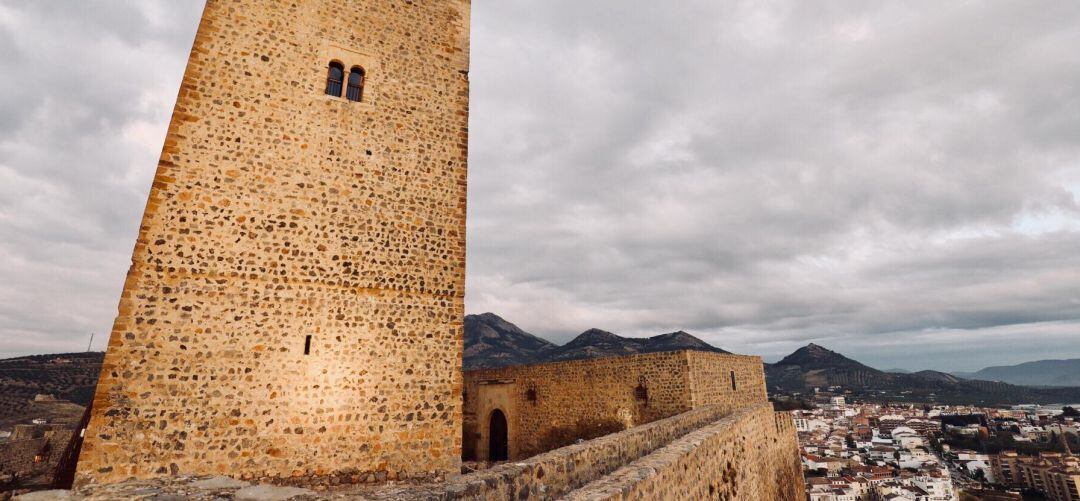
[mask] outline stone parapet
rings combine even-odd
[[[553,499],[573,489],[584,485],[664,446],[674,440],[721,418],[729,411],[721,406],[707,406],[578,444],[567,446],[520,461],[508,463],[491,469],[463,476],[450,482],[445,499],[483,499],[487,500],[524,499]]]
[[[567,501],[630,500],[738,499],[743,500],[794,500],[803,498],[802,476],[793,435],[779,433],[771,404],[761,403],[740,410],[714,423],[688,434],[610,474],[562,497]]]
[[[58,467],[58,463],[76,430],[53,428],[20,439],[0,442],[0,491],[5,490],[7,484],[14,486],[46,486],[50,484]]]

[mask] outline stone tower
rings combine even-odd
[[[343,474],[382,479],[436,476],[459,469],[461,442],[461,370],[465,245],[469,0],[208,0],[192,49],[148,201],[106,355],[78,467],[77,484],[177,474],[219,474],[275,479]]]

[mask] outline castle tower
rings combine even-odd
[[[439,475],[459,469],[461,441],[461,368],[465,245],[469,0],[208,0],[191,53],[148,201],[106,355],[78,467],[78,484],[177,474],[226,474],[255,478],[371,474],[380,479]]]

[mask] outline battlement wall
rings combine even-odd
[[[760,357],[695,351],[687,351],[690,383],[690,398],[692,407],[721,404],[733,409],[753,403],[767,401],[767,395],[763,364]]]
[[[448,490],[450,499],[484,499],[492,501],[510,499],[554,499],[605,475],[634,460],[660,448],[674,440],[721,418],[729,412],[719,406],[708,406],[577,444],[564,447],[519,461],[515,461],[461,477],[450,483]]]
[[[465,458],[487,459],[491,457],[490,422],[492,414],[497,411],[506,416],[508,428],[509,458],[519,459],[567,445],[578,439],[590,439],[707,405],[716,405],[728,412],[758,402],[765,402],[763,367],[759,357],[688,351],[679,351],[515,366],[465,372],[464,428],[463,443]],[[732,372],[736,379],[734,390],[731,383]]]
[[[804,496],[802,473],[794,434],[783,432],[778,425],[771,403],[760,403],[742,409],[716,422],[692,432],[612,473],[568,494],[564,499],[570,501],[690,499],[776,500],[801,500]]]
[[[790,412],[782,411],[775,412],[775,422],[778,433],[782,436],[797,436],[797,431],[795,427],[793,416]]]
[[[75,433],[72,428],[62,429],[46,429],[32,437],[0,442],[0,487],[3,487],[3,481],[7,479],[22,485],[49,485],[58,467],[60,459]]]

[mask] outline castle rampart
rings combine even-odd
[[[691,499],[731,499],[793,501],[803,499],[803,479],[794,432],[779,433],[771,403],[757,403],[741,409],[724,418],[690,433],[594,482],[572,492],[563,499],[570,501],[678,500]]]
[[[490,459],[499,455],[492,455],[494,412],[506,419],[507,458],[518,459],[570,444],[579,439],[596,437],[708,405],[715,405],[728,412],[753,403],[766,401],[763,369],[760,357],[689,351],[680,351],[517,366],[465,372],[465,409],[463,443],[466,458]]]

